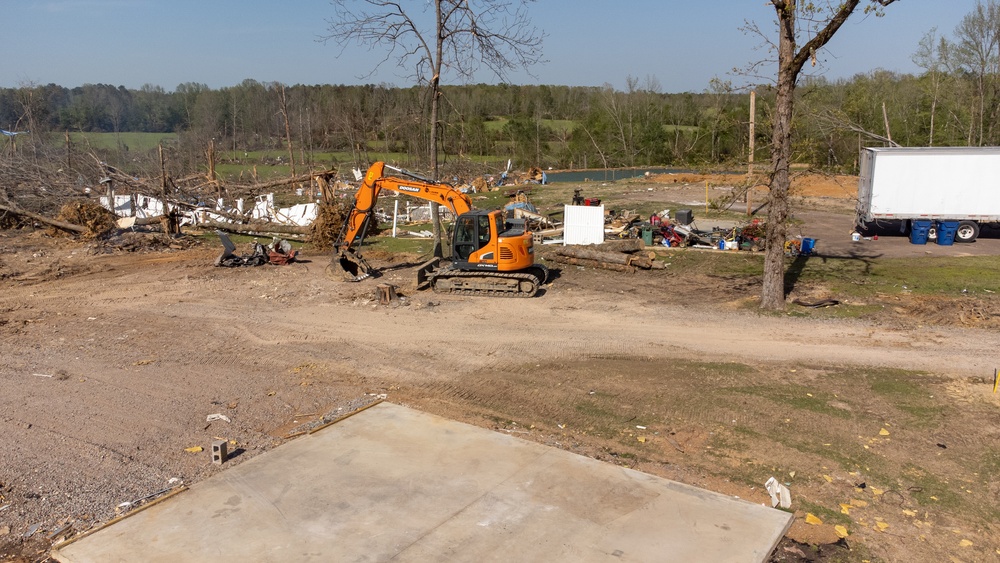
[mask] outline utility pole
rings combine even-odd
[[[756,112],[755,108],[756,100],[756,92],[751,90],[750,95],[749,141],[748,144],[748,181],[752,182],[754,167],[755,139],[755,118]],[[751,216],[751,194],[754,186],[749,184],[745,194],[744,193],[747,206],[747,216]]]

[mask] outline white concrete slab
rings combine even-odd
[[[791,524],[790,514],[384,402],[314,434],[300,438],[196,484],[191,489],[58,550],[52,556],[66,563],[100,562],[257,561],[664,561],[763,562]]]

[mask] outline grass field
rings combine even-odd
[[[168,144],[176,141],[177,137],[176,133],[142,133],[134,132],[112,133],[86,133],[78,132],[69,134],[71,142],[78,147],[89,147],[102,150],[116,150],[121,146],[123,150],[132,151],[147,151],[155,149],[161,143]]]

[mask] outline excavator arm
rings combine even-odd
[[[382,162],[376,162],[369,169],[355,197],[354,203],[345,221],[340,234],[334,244],[334,263],[338,262],[349,280],[358,281],[371,275],[372,269],[356,250],[362,243],[370,221],[374,220],[375,207],[380,194],[384,189],[446,206],[457,216],[472,210],[472,200],[465,194],[457,190],[451,185],[430,180],[404,170],[392,167]],[[395,173],[395,175],[386,175],[387,170]]]

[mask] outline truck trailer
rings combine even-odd
[[[1000,147],[887,147],[863,149],[861,153],[856,223],[861,229],[881,221],[899,221],[904,230],[910,227],[914,221],[958,222],[955,242],[973,242],[979,235],[982,223],[1000,223]],[[935,238],[933,227],[928,238]]]

